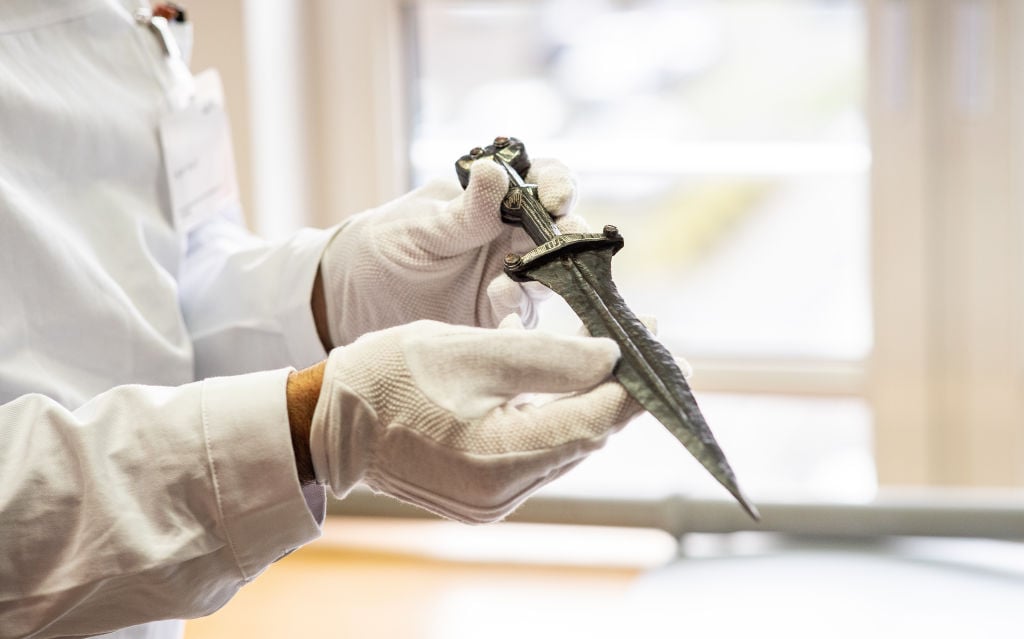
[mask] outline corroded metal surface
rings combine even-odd
[[[502,206],[502,220],[522,226],[538,246],[524,255],[511,254],[505,257],[505,272],[515,280],[540,282],[563,297],[580,318],[592,335],[611,338],[619,344],[622,356],[613,373],[631,395],[664,425],[709,472],[729,491],[752,517],[759,518],[757,509],[743,494],[725,456],[710,430],[682,373],[671,354],[632,313],[618,292],[611,275],[611,258],[623,245],[623,239],[614,226],[607,226],[602,233],[560,234],[539,202],[535,186],[523,182],[530,164],[522,143],[514,138],[496,138],[495,143],[485,148],[476,148],[456,162],[457,173],[464,187],[468,184],[469,168],[474,161],[490,159],[505,167],[510,177],[510,187]]]

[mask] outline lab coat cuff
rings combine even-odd
[[[325,229],[302,229],[290,241],[293,252],[284,267],[290,272],[282,274],[281,281],[297,283],[281,293],[282,297],[278,302],[278,320],[281,326],[289,327],[284,332],[287,347],[292,357],[291,361],[298,368],[305,368],[324,359],[327,354],[318,335],[311,308],[311,293],[321,257],[327,244],[337,231],[338,227]]]
[[[211,378],[204,381],[202,406],[209,467],[215,488],[218,509],[226,539],[244,581],[249,581],[282,556],[319,536],[320,529],[309,509],[298,480],[290,436],[286,399],[287,369],[230,377]]]

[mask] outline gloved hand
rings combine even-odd
[[[336,496],[343,497],[361,480],[374,489],[447,517],[468,522],[486,522],[503,518],[536,489],[572,468],[642,409],[610,375],[620,353],[613,340],[501,328],[493,330],[422,321],[365,335],[351,345],[333,350],[328,359],[310,433],[310,449],[317,480],[328,483]],[[567,393],[540,405],[526,403],[522,393]]]
[[[453,324],[494,327],[509,313],[518,313],[529,327],[536,323],[536,304],[551,292],[538,283],[519,284],[502,274],[504,256],[510,252],[525,252],[535,245],[521,228],[501,223],[499,206],[508,189],[508,177],[493,160],[474,163],[465,192],[454,181],[435,181],[379,208],[356,215],[343,225],[322,256],[321,265],[330,336],[334,346],[349,344],[362,334],[422,319],[431,319]],[[527,179],[537,185],[541,202],[564,232],[584,232],[587,227],[580,217],[568,214],[576,198],[575,181],[568,169],[557,160],[535,160]]]

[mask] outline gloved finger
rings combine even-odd
[[[530,328],[535,327],[539,320],[539,305],[554,293],[542,284],[535,282],[518,283],[504,274],[495,277],[488,286],[486,291],[495,318],[504,317],[511,313],[516,313],[521,317],[523,325]]]
[[[619,356],[618,346],[609,339],[572,337],[537,331],[479,329],[458,331],[444,335],[425,335],[412,338],[402,343],[403,354],[414,383],[428,399],[463,419],[475,419],[523,392],[567,393],[592,388],[609,377]]]
[[[523,292],[519,284],[503,273],[492,279],[487,288],[486,293],[495,318],[503,318],[511,314],[519,314],[523,309]],[[537,318],[522,316],[523,325],[535,325]]]
[[[499,323],[497,328],[503,330],[525,330],[525,327],[520,316],[515,313],[510,313]]]
[[[684,379],[689,380],[693,375],[693,367],[685,358],[673,354],[673,358],[683,375]]]
[[[541,405],[503,406],[495,410],[495,419],[486,421],[477,428],[494,428],[493,439],[500,441],[509,452],[550,451],[560,465],[571,462],[602,446],[609,435],[619,430],[644,410],[617,381],[606,381],[588,391],[557,398]],[[488,433],[479,433],[484,438]]]
[[[590,440],[596,437],[602,439],[624,427],[630,420],[643,412],[643,408],[626,390],[621,384],[613,380],[609,380],[586,392],[558,398],[535,409],[536,418],[549,424],[570,424],[574,426],[562,435],[565,443]],[[552,445],[558,445],[556,428],[554,431]],[[587,451],[594,449],[589,447],[583,447]]]
[[[584,233],[591,232],[591,228],[584,218],[575,214],[568,214],[557,219],[556,225],[562,233]]]
[[[532,161],[527,177],[527,181],[537,185],[540,202],[553,217],[561,217],[567,215],[574,206],[578,191],[576,178],[566,165],[556,159],[548,158],[540,158]]]
[[[427,253],[440,257],[450,257],[488,244],[509,228],[500,218],[500,205],[508,189],[508,176],[497,163],[489,161],[478,161],[472,165],[468,184],[464,192],[447,204],[441,214],[425,218],[423,224],[409,230],[413,242]]]
[[[455,498],[431,493],[428,504],[409,496],[410,488],[415,489],[411,486],[406,487],[407,495],[392,489],[386,489],[382,491],[415,504],[418,504],[439,515],[465,523],[485,524],[495,522],[508,516],[526,500],[531,494],[560,477],[582,462],[581,458],[552,469],[539,476],[530,474],[517,478],[511,478],[506,474],[500,480],[485,486],[480,476],[472,477],[472,483],[477,490],[473,496],[462,494]]]
[[[520,283],[520,287],[524,293],[534,304],[538,304],[550,298],[555,294],[550,288],[539,282],[531,281]]]

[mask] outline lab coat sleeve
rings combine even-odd
[[[318,536],[320,529],[308,509],[297,480],[288,427],[285,394],[287,369],[233,377],[213,378],[179,387],[119,386],[70,411],[42,395],[24,395],[0,408],[0,637],[85,636],[158,619],[192,618],[213,612],[278,557]]]
[[[229,375],[285,366],[304,368],[327,356],[317,334],[310,306],[313,283],[324,248],[337,229],[305,229],[284,240],[269,241],[256,237],[243,228],[237,219],[225,214],[190,232],[186,256],[181,268],[179,286],[182,308],[194,347],[197,379],[215,375]]]

